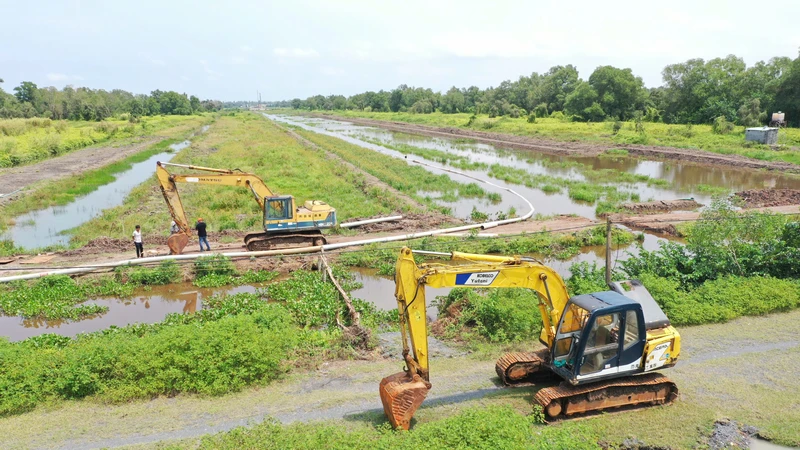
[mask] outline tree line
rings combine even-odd
[[[800,126],[800,58],[776,57],[747,67],[743,59],[734,55],[706,61],[698,58],[666,66],[662,72],[663,85],[647,89],[641,79],[628,68],[622,69],[611,66],[600,66],[593,71],[587,80],[581,79],[575,65],[556,66],[541,74],[536,72],[515,81],[508,80],[483,90],[475,86],[464,88],[453,87],[443,93],[420,87],[410,87],[404,84],[393,90],[368,91],[347,97],[340,95],[316,95],[303,100],[298,98],[278,104],[296,109],[319,110],[354,110],[392,112],[429,113],[433,112],[487,114],[491,117],[500,116],[519,117],[523,115],[545,117],[560,113],[575,121],[629,120],[635,118],[654,122],[699,124],[712,122],[721,117],[744,126],[755,126],[766,123],[772,112],[783,111],[792,125]]]
[[[67,86],[60,90],[54,87],[38,87],[34,82],[24,81],[18,86],[13,88],[13,94],[6,92],[0,86],[0,118],[21,118],[42,117],[56,119],[97,121],[127,113],[132,118],[157,115],[187,115],[207,111],[215,111],[222,108],[222,103],[214,100],[201,100],[197,97],[170,91],[154,90],[149,95],[141,94],[136,95],[120,89],[109,91],[79,87]]]

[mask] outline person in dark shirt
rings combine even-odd
[[[210,247],[207,239],[206,224],[202,218],[198,218],[195,228],[197,232],[201,253],[203,250],[203,242],[205,244],[207,251],[210,251]]]

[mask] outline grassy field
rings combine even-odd
[[[53,121],[49,119],[34,118],[30,119],[10,119],[0,120],[0,168],[19,166],[29,164],[97,144],[105,144],[115,142],[123,142],[136,136],[168,135],[198,128],[205,119],[201,116],[159,116],[141,118],[139,123],[131,123],[126,120],[108,120],[100,122],[70,121]]]
[[[395,121],[442,127],[454,127],[564,141],[585,141],[611,145],[640,144],[699,149],[722,154],[738,154],[756,159],[771,161],[784,161],[800,165],[800,129],[788,128],[780,131],[779,142],[784,148],[778,151],[773,150],[766,146],[744,141],[744,127],[736,127],[732,133],[726,135],[714,134],[710,125],[669,125],[661,123],[644,123],[644,134],[637,133],[632,122],[624,123],[618,133],[614,134],[614,122],[591,123],[571,122],[553,118],[537,118],[535,123],[528,123],[525,117],[515,119],[510,117],[490,118],[485,115],[479,115],[471,122],[469,114],[446,114],[438,113],[426,114],[365,112],[363,111],[333,111],[336,116],[347,117],[358,117],[389,121]]]
[[[297,201],[316,199],[325,201],[335,207],[340,221],[355,217],[364,217],[404,210],[405,205],[385,193],[363,188],[364,184],[356,174],[325,158],[322,152],[306,148],[264,118],[249,113],[221,117],[208,132],[197,137],[190,147],[177,154],[171,162],[221,168],[234,168],[259,175],[274,192],[293,195]],[[140,224],[146,232],[168,233],[170,216],[154,177],[132,191],[121,206],[104,211],[100,216],[77,228],[71,245],[80,245],[98,236],[127,237],[134,225]],[[258,230],[261,226],[261,212],[251,193],[241,188],[183,184],[178,187],[191,224],[198,217],[203,217],[212,232],[227,230]]]

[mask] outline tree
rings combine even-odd
[[[594,121],[598,122],[603,120],[605,116],[605,112],[598,102],[599,95],[592,86],[586,82],[580,82],[574,90],[570,93],[565,102],[565,111],[579,121]]]
[[[19,86],[14,88],[16,98],[22,103],[27,102],[32,104],[35,98],[36,92],[38,88],[36,84],[28,81],[23,81]]]
[[[600,66],[589,76],[589,84],[597,92],[599,104],[608,116],[615,117],[621,120],[627,120],[633,117],[634,111],[644,110],[647,92],[644,88],[644,84],[641,78],[633,75],[631,68],[621,69],[610,66]]]
[[[192,112],[200,112],[202,109],[201,103],[198,97],[197,97],[193,95],[189,97],[190,104],[190,108]]]
[[[544,75],[541,85],[541,98],[535,102],[537,104],[541,102],[547,103],[549,111],[560,111],[564,110],[564,106],[568,95],[573,92],[580,82],[577,69],[571,65],[565,66],[554,66]]]
[[[758,126],[766,120],[767,114],[762,110],[760,99],[754,98],[749,102],[742,105],[738,111],[739,124],[748,127],[753,127]]]
[[[787,74],[782,77],[781,81],[776,90],[775,103],[774,110],[778,110],[783,111],[786,115],[786,120],[791,124],[795,126],[800,126],[800,55],[793,62]]]

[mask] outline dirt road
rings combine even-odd
[[[54,180],[76,175],[91,170],[105,166],[142,151],[148,147],[166,138],[163,137],[152,136],[139,138],[132,143],[119,146],[112,145],[86,148],[34,164],[6,169],[0,169],[0,194],[6,194],[27,187],[44,180]],[[7,202],[18,195],[0,197],[0,204]]]
[[[603,144],[584,142],[564,142],[509,134],[485,132],[459,128],[445,127],[438,127],[400,122],[336,116],[327,114],[308,114],[314,117],[340,120],[362,125],[378,127],[393,131],[437,137],[474,139],[479,142],[504,147],[521,149],[560,155],[596,156],[610,149],[626,149],[630,155],[648,158],[677,160],[687,162],[746,168],[763,169],[794,173],[800,173],[800,165],[785,162],[757,160],[738,155],[720,154],[699,150],[657,146],[610,144]]]
[[[113,405],[102,404],[89,400],[62,403],[17,416],[0,419],[0,448],[55,448],[88,449],[138,444],[152,444],[159,441],[194,438],[244,425],[259,423],[269,416],[286,423],[299,421],[338,420],[342,427],[370,426],[384,421],[377,389],[380,379],[401,369],[400,356],[386,358],[377,353],[368,361],[338,361],[325,364],[316,371],[297,374],[265,387],[250,388],[239,393],[213,398],[186,395]],[[679,446],[689,448],[716,419],[726,417],[756,426],[768,437],[781,433],[781,424],[800,423],[800,408],[782,410],[797,402],[800,378],[778,375],[800,372],[800,328],[794,325],[800,320],[800,310],[763,317],[742,318],[729,323],[682,328],[682,357],[677,366],[663,372],[678,383],[681,395],[675,405],[592,417],[584,421],[608,431],[607,442],[619,442],[632,435],[654,446],[681,439]],[[417,424],[438,420],[469,406],[507,404],[522,411],[530,411],[530,398],[536,387],[510,389],[501,387],[494,373],[494,360],[500,354],[469,355],[438,342],[432,355],[431,372],[432,391],[416,416]],[[660,431],[645,435],[637,430],[654,428]],[[387,335],[387,349],[392,347],[390,340],[397,336]]]

